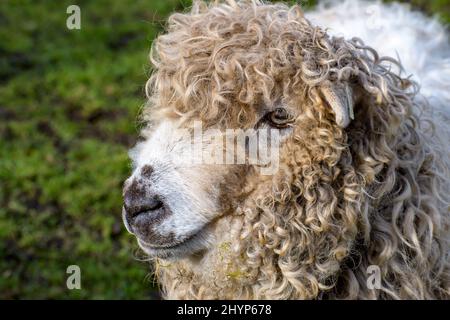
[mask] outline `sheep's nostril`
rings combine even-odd
[[[155,196],[149,200],[144,206],[144,211],[149,211],[156,210],[163,207],[163,202],[158,198],[160,197]]]

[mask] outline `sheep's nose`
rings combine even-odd
[[[124,203],[122,213],[123,218],[126,228],[130,233],[143,232],[154,222],[160,220],[166,211],[162,200],[159,195],[152,191],[150,180],[144,173],[149,173],[144,170],[141,174],[141,178],[138,182],[135,178],[131,183],[127,182],[125,183],[123,195]]]
[[[162,219],[166,211],[163,203],[159,196],[145,189],[146,188],[140,189],[132,184],[131,186],[124,191],[124,204],[122,213],[125,226],[130,233],[137,234],[135,233],[143,234],[147,233],[147,229],[154,223]]]

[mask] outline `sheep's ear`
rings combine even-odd
[[[344,128],[349,125],[350,121],[354,119],[354,115],[353,110],[354,104],[353,93],[351,88],[349,84],[339,84],[333,83],[324,86],[320,88],[321,93],[327,102],[331,107],[335,114],[336,122],[340,127]]]

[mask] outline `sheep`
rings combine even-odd
[[[143,139],[130,152],[134,170],[124,185],[123,220],[128,231],[136,236],[139,246],[152,259],[163,296],[169,299],[448,299],[450,295],[449,232],[450,224],[449,89],[450,77],[449,48],[444,29],[439,24],[402,6],[352,1],[331,6],[323,5],[310,14],[312,23],[298,5],[230,0],[210,3],[195,1],[190,12],[172,14],[168,20],[167,31],[154,41],[150,56],[154,69],[146,86],[148,102],[143,112],[145,126],[141,133]],[[207,129],[268,130],[279,135],[277,148],[279,164],[274,174],[262,174],[261,164],[223,164],[189,161],[194,124],[199,121]],[[383,16],[381,34],[367,30],[368,6],[379,9]],[[378,54],[390,50],[385,45],[392,34],[397,38],[398,59]],[[409,29],[394,29],[390,26],[408,22]],[[370,47],[352,33],[363,32]],[[424,43],[412,42],[408,36],[423,37]],[[327,22],[335,28],[326,32]],[[400,61],[408,62],[406,70]],[[207,146],[216,144],[209,139]]]

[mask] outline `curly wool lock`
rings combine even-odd
[[[210,188],[218,191],[219,213],[207,221],[211,236],[201,250],[177,259],[155,258],[156,273],[166,298],[314,299],[346,298],[357,299],[417,299],[450,298],[450,280],[449,242],[450,238],[450,169],[449,149],[444,143],[450,112],[445,94],[435,93],[448,106],[429,104],[419,93],[419,87],[414,81],[400,76],[401,64],[393,58],[383,57],[360,40],[329,36],[325,30],[310,23],[299,6],[246,1],[207,4],[196,1],[190,13],[174,14],[169,18],[167,33],[158,37],[154,42],[151,58],[155,68],[147,86],[149,104],[143,114],[151,125],[174,118],[185,126],[200,119],[205,127],[224,128],[253,128],[260,120],[261,110],[282,104],[296,118],[291,132],[281,145],[280,170],[272,176],[262,176],[252,165],[235,167],[220,172],[220,182]],[[369,289],[367,285],[367,267],[377,265],[381,272],[381,289]],[[450,80],[450,70],[442,67],[442,78]],[[142,135],[149,138],[155,130],[150,126]],[[203,175],[213,174],[213,169],[205,166]],[[201,178],[202,183],[208,187],[209,180]],[[347,102],[354,115],[343,106]]]

